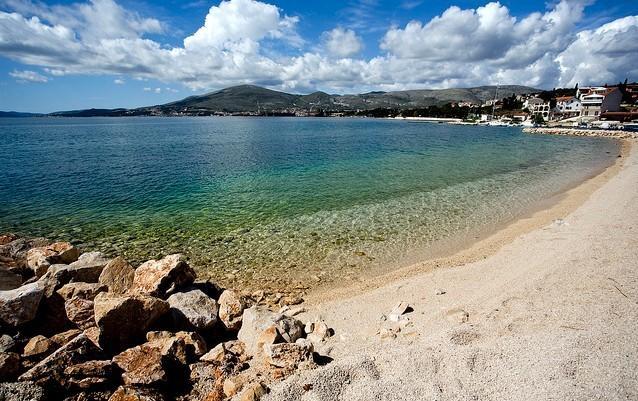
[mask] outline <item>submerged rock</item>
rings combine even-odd
[[[183,256],[179,254],[166,256],[166,257],[160,260],[151,260],[144,263],[136,269],[132,287],[129,292],[146,294],[162,298],[166,298],[170,294],[176,290],[188,287],[194,282],[196,275],[193,269],[183,260]]]
[[[12,326],[17,326],[29,322],[35,318],[41,300],[45,292],[39,282],[27,284],[13,290],[4,291],[0,291],[0,322]]]

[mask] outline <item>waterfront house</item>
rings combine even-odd
[[[593,119],[598,119],[602,113],[609,112],[615,112],[620,110],[620,105],[622,98],[622,94],[617,87],[611,87],[607,88],[603,87],[588,87],[584,88],[579,88],[577,95],[582,104],[580,116]]]
[[[579,116],[581,111],[582,105],[581,101],[577,98],[573,96],[563,96],[556,98],[556,106],[552,110],[551,117],[555,120],[560,120],[577,116]]]
[[[549,120],[550,114],[550,102],[544,101],[543,99],[536,97],[525,100],[523,106],[524,108],[528,109],[533,118],[539,114],[545,121]]]

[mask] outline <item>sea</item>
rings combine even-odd
[[[219,117],[170,118],[0,118],[0,231],[72,242],[83,249],[123,256],[135,264],[172,253],[183,253],[200,274],[228,285],[259,286],[306,286],[339,284],[402,266],[435,254],[443,244],[466,242],[505,225],[614,163],[620,151],[620,144],[612,139],[529,135],[517,127],[464,126],[383,119],[347,118],[275,118]]]

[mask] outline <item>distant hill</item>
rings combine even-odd
[[[342,111],[386,109],[412,109],[465,101],[480,104],[496,96],[496,86],[485,86],[470,88],[413,90],[386,92],[372,92],[361,94],[331,95],[324,92],[315,92],[307,95],[291,94],[252,85],[240,85],[201,95],[188,97],[179,101],[154,106],[135,109],[96,109],[56,112],[51,116],[123,116],[146,115],[207,115],[216,113],[263,114],[268,113],[294,114],[300,111],[314,113],[321,111],[337,112]],[[509,85],[498,87],[498,97],[503,98],[507,96],[538,92],[537,89],[524,86]]]
[[[43,116],[43,114],[33,113],[29,113],[10,111],[6,112],[2,111],[0,111],[0,118],[13,118],[32,117],[36,117]]]

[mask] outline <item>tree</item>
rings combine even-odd
[[[544,125],[545,123],[545,121],[541,114],[535,114],[532,120],[533,123],[539,125]]]

